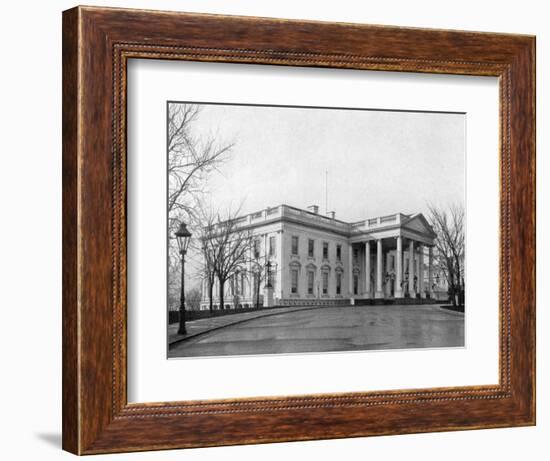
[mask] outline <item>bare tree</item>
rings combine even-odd
[[[241,229],[238,224],[238,213],[233,213],[229,212],[223,219],[219,213],[214,225],[208,230],[206,230],[207,236],[203,241],[203,247],[208,259],[213,265],[213,271],[218,281],[219,289],[219,299],[220,305],[223,309],[224,303],[224,291],[226,282],[232,277],[246,264],[248,255],[252,246],[253,241],[251,232],[247,229]]]
[[[202,276],[204,281],[206,281],[208,293],[209,305],[209,310],[212,311],[213,309],[213,297],[214,285],[216,277],[214,258],[214,255],[208,250],[208,245],[204,245],[202,251],[203,257],[203,261]]]
[[[168,293],[170,302],[179,290],[179,280],[180,266],[179,253],[175,244],[174,234],[181,221],[185,221],[194,235],[203,227],[196,210],[200,208],[206,189],[207,176],[221,165],[234,145],[230,142],[220,141],[217,137],[199,133],[195,127],[202,109],[201,105],[180,103],[172,103],[168,105],[167,128],[168,174]],[[196,244],[196,240],[192,238],[190,260],[193,260],[197,253],[201,253],[202,249]]]
[[[452,300],[453,305],[463,304],[464,300],[464,268],[465,246],[465,215],[463,206],[453,204],[446,211],[429,204],[430,219],[432,227],[437,235],[436,240],[436,252],[435,256],[438,264],[445,276],[449,287],[449,294]]]
[[[252,262],[251,286],[253,286],[253,292],[255,296],[255,307],[259,309],[260,301],[261,284],[265,281],[266,277],[265,262],[261,260],[260,255],[254,255]]]
[[[181,255],[175,251],[168,251],[168,278],[167,282],[168,286],[167,294],[168,300],[168,306],[169,310],[178,310],[181,291],[180,281],[181,273]]]
[[[202,297],[201,291],[199,288],[195,287],[193,288],[192,288],[186,292],[186,303],[189,307],[189,310],[199,310]]]
[[[190,217],[194,215],[194,203],[199,196],[204,193],[204,185],[206,176],[218,167],[225,158],[225,154],[231,150],[234,144],[219,142],[214,136],[198,136],[193,133],[193,126],[197,121],[202,109],[200,105],[193,104],[171,103],[168,108],[167,146],[169,159],[168,166],[169,187],[168,198],[168,212],[180,217],[182,213],[188,216],[187,222],[191,221]]]
[[[216,270],[215,259],[218,253],[213,250],[209,242],[215,237],[216,221],[214,213],[204,207],[199,207],[199,217],[201,225],[197,227],[199,236],[196,242],[200,247],[201,261],[199,270],[201,281],[206,282],[208,292],[209,306],[209,310],[213,311],[213,296],[214,284],[216,277]]]

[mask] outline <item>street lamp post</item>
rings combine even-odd
[[[273,281],[272,279],[273,275],[272,270],[276,270],[276,263],[272,263],[269,259],[265,264],[266,281],[264,295],[264,307],[274,307],[273,285]]]
[[[268,260],[266,264],[266,288],[272,288],[271,277],[271,271],[272,265],[271,261]]]
[[[181,286],[180,301],[178,334],[183,335],[187,334],[186,328],[185,305],[185,294],[184,271],[185,257],[189,244],[191,236],[192,235],[188,230],[185,223],[181,222],[179,227],[175,234],[181,258]]]

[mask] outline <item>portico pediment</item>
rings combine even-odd
[[[424,235],[431,238],[437,237],[426,218],[420,213],[417,214],[413,215],[406,221],[402,223],[402,228],[408,230]]]

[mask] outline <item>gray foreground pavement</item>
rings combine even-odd
[[[423,348],[464,347],[464,314],[441,309],[439,305],[384,305],[380,306],[315,307],[284,308],[238,314],[189,322],[189,336],[178,342],[176,335],[168,353],[168,357],[186,357],[289,353]]]

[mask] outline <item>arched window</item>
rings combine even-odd
[[[298,281],[299,277],[298,276],[299,274],[298,269],[293,268],[292,270],[291,268],[291,293],[293,294],[297,294],[298,292]]]
[[[290,274],[291,288],[290,290],[291,294],[297,295],[299,292],[299,274],[301,266],[301,265],[298,261],[293,261],[290,265]]]
[[[336,295],[341,295],[342,279],[342,272],[336,272]]]
[[[308,269],[307,274],[307,286],[308,294],[310,295],[314,294],[315,273],[312,269]]]

